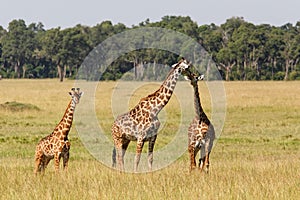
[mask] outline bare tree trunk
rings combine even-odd
[[[245,57],[243,62],[244,70],[244,76],[243,80],[245,81],[247,78],[247,62]]]
[[[134,60],[134,73],[135,81],[137,78],[137,72],[138,62],[136,57]]]
[[[289,59],[286,59],[285,68],[285,75],[284,80],[287,80],[288,79],[289,67]]]
[[[23,73],[22,77],[25,78],[26,74],[26,69],[27,71],[26,66],[23,65],[22,70],[23,68]]]
[[[297,58],[294,64],[296,68],[297,63],[299,62],[299,58]]]
[[[155,81],[157,79],[156,74],[156,61],[154,59],[153,68],[153,74],[155,78]]]
[[[253,68],[257,71],[256,72],[257,77],[260,77],[260,73],[258,63],[259,58],[257,57],[256,59],[252,61]]]
[[[64,78],[63,72],[64,70],[62,66],[58,64],[57,66],[58,74],[60,81],[61,82],[63,82],[63,78]]]
[[[209,80],[210,66],[211,64],[211,58],[209,58],[207,66],[206,74],[206,78],[208,82]]]
[[[296,71],[296,66],[299,60],[299,58],[295,59],[297,60],[292,60],[291,65],[291,72],[294,71]]]
[[[274,69],[275,69],[277,65],[277,61],[276,56],[273,60],[273,61],[272,65],[273,63],[272,68],[272,80],[274,80]]]
[[[66,70],[67,66],[65,65],[64,64],[63,71],[63,78],[67,77],[66,76]]]
[[[20,70],[21,72],[20,67],[20,61],[17,61],[14,67],[15,69],[15,73],[17,74],[17,78],[21,78],[21,74]]]
[[[19,64],[15,63],[14,68],[15,74],[18,74],[18,65]],[[14,78],[15,78],[15,77],[14,76]]]
[[[73,69],[72,65],[69,65],[69,77],[72,77],[73,73],[72,75],[72,67]]]
[[[232,63],[232,65],[229,61],[227,65],[226,65],[222,63],[219,64],[225,69],[225,80],[228,81],[229,81],[229,73],[234,66],[235,66],[236,62]]]

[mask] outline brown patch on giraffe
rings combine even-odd
[[[164,105],[168,103],[168,99],[166,97],[165,99],[164,97],[163,102]]]

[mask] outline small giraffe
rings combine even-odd
[[[184,75],[189,67],[189,63],[185,59],[181,59],[178,63],[174,64],[166,79],[162,84],[158,90],[151,94],[146,97],[142,98],[136,106],[128,112],[117,117],[112,126],[112,135],[114,143],[115,148],[114,148],[112,157],[113,163],[113,167],[116,167],[116,163],[118,163],[118,166],[121,171],[124,171],[124,157],[125,153],[130,141],[137,141],[136,149],[136,153],[134,161],[134,172],[137,172],[137,168],[139,163],[142,150],[145,141],[149,141],[148,152],[148,167],[150,172],[152,170],[153,156],[153,152],[154,146],[157,136],[157,132],[160,126],[160,122],[157,116],[164,107],[168,102],[171,97],[176,85],[178,79],[180,74]]]
[[[192,73],[188,75],[194,90],[194,104],[196,115],[189,127],[188,132],[188,149],[190,157],[190,168],[191,172],[196,167],[196,163],[195,158],[199,150],[201,150],[199,162],[199,167],[202,172],[205,165],[206,169],[205,170],[208,174],[209,164],[209,157],[213,144],[215,137],[215,133],[214,128],[204,111],[201,104],[198,88],[198,80],[202,80],[204,76],[197,76]]]
[[[69,157],[70,143],[68,139],[68,134],[71,128],[73,119],[73,116],[75,109],[77,103],[78,105],[80,97],[83,95],[83,92],[80,92],[80,89],[75,90],[73,87],[71,92],[69,92],[72,98],[67,108],[63,117],[60,122],[55,128],[53,132],[49,135],[40,140],[36,148],[35,155],[35,171],[34,169],[35,174],[38,172],[44,172],[50,160],[54,158],[55,162],[55,171],[58,172],[59,170],[59,163],[62,156],[63,160],[63,166],[65,170],[67,170]]]

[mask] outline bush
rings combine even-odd
[[[296,71],[292,71],[289,75],[289,80],[300,80],[300,73]]]
[[[285,72],[278,72],[274,74],[274,80],[284,80],[285,74]]]

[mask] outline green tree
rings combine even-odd
[[[285,32],[282,39],[284,43],[284,48],[282,52],[282,56],[285,60],[285,73],[284,80],[288,80],[289,75],[289,71],[293,69],[291,68],[298,62],[299,58],[299,53],[297,56],[297,50],[299,45],[298,37],[295,36],[300,34],[298,32],[298,31],[292,24],[288,23],[287,23],[280,28]]]
[[[65,29],[61,32],[63,36],[61,43],[62,44],[62,48],[60,54],[61,55],[63,59],[61,62],[63,66],[63,77],[66,76],[66,71],[68,67],[69,71],[68,75],[70,78],[73,74],[73,70],[75,66],[76,71],[87,55],[91,49],[91,47],[88,41],[88,39],[87,35],[85,35],[83,31],[84,29],[85,28],[80,25],[75,26],[77,27]]]
[[[4,65],[4,60],[2,54],[2,45],[3,47],[2,42],[2,40],[5,34],[6,34],[6,30],[1,26],[0,25],[0,76],[2,77],[3,74],[1,72],[3,70],[5,70]]]
[[[2,39],[2,52],[3,50],[2,56],[10,65],[14,67],[14,73],[17,78],[25,77],[26,69],[26,63],[30,60],[36,44],[34,33],[31,29],[27,28],[24,20],[14,20],[9,23],[7,35],[6,33]]]
[[[284,34],[283,30],[280,29],[273,26],[268,34],[268,39],[266,42],[265,46],[267,59],[265,63],[265,65],[269,66],[269,68],[266,73],[269,73],[270,75],[270,79],[273,80],[274,80],[274,76],[277,71],[281,70],[280,68],[280,64],[282,61],[281,52],[283,51],[284,47],[284,43],[282,39],[282,38]]]

